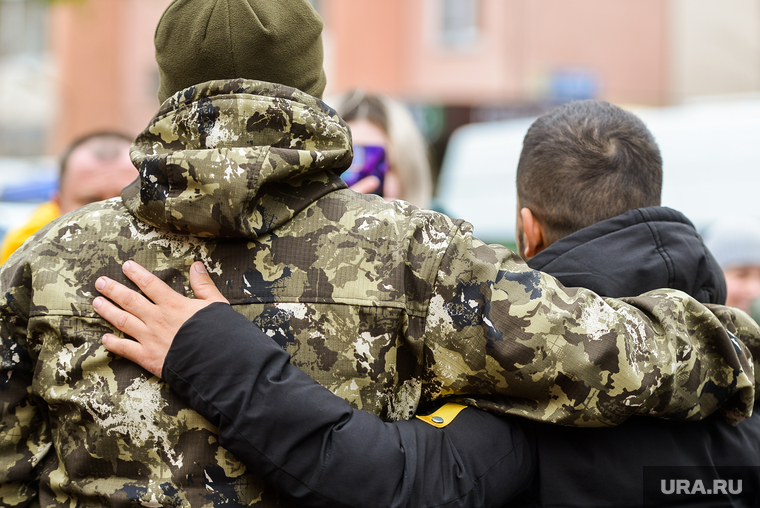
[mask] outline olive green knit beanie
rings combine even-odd
[[[307,0],[173,0],[165,11],[157,26],[154,40],[160,80],[158,95],[161,102],[180,90],[208,80],[243,78],[260,80],[294,87],[311,95],[321,98],[327,81],[323,69],[322,20]]]

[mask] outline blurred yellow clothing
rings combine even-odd
[[[27,239],[48,223],[60,216],[60,211],[58,205],[52,201],[48,201],[35,209],[31,217],[26,224],[16,229],[9,231],[5,236],[0,247],[0,264],[3,264],[13,252],[19,248]]]

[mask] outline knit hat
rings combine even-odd
[[[154,39],[160,79],[158,95],[161,102],[180,90],[205,81],[240,78],[253,79],[291,86],[320,99],[325,87],[326,79],[323,69],[322,20],[307,0],[174,0],[166,9],[157,26]]]
[[[732,266],[760,266],[760,220],[752,217],[732,217],[715,221],[707,230],[705,236],[705,243],[723,270]]]

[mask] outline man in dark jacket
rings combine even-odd
[[[678,288],[706,304],[725,304],[726,287],[721,268],[690,221],[680,212],[659,206],[662,183],[662,159],[655,140],[642,121],[633,114],[609,103],[594,101],[579,101],[559,107],[536,119],[526,134],[517,173],[518,210],[517,231],[518,250],[532,268],[550,273],[567,286],[582,286],[609,297],[633,296],[660,287]],[[646,466],[670,466],[670,474],[686,475],[690,467],[714,468],[760,466],[760,416],[755,415],[733,428],[716,414],[697,424],[684,424],[647,418],[631,418],[618,427],[589,432],[559,426],[539,426],[536,430],[539,467],[536,500],[539,506],[624,507],[641,505]],[[748,468],[754,482],[758,482],[757,469]],[[670,505],[677,504],[670,495]]]
[[[733,428],[717,413],[698,423],[678,423],[635,417],[612,429],[577,429],[512,421],[510,427],[495,417],[466,410],[453,418],[444,411],[424,420],[443,429],[438,432],[419,421],[385,424],[346,405],[287,364],[287,356],[267,340],[249,340],[260,332],[223,306],[212,306],[199,312],[180,330],[163,365],[162,376],[228,437],[226,444],[241,459],[280,488],[299,495],[304,503],[318,506],[330,499],[351,505],[372,505],[389,492],[404,492],[408,506],[437,505],[456,498],[456,506],[488,506],[499,501],[532,506],[631,507],[644,503],[645,467],[652,467],[646,490],[650,501],[681,502],[660,488],[663,473],[687,478],[696,467],[709,468],[699,480],[712,486],[713,474],[738,465],[745,476],[745,490],[732,500],[740,504],[755,502],[751,487],[760,464],[760,428],[757,415]],[[708,305],[722,303],[726,289],[718,266],[689,221],[675,210],[659,207],[663,165],[655,140],[637,117],[610,104],[588,101],[563,106],[538,119],[528,132],[518,174],[522,223],[518,223],[520,251],[534,268],[540,266],[569,284],[581,285],[585,279],[599,294],[629,296],[663,286],[689,292]],[[205,374],[223,367],[235,371],[236,388],[205,383]],[[511,461],[494,470],[493,451],[504,439],[516,444]],[[112,338],[107,347],[147,365],[125,346],[141,351],[135,344]],[[717,507],[730,500],[731,490],[705,496],[706,504]],[[143,287],[148,274],[131,264],[126,273]],[[115,324],[120,312],[99,300],[99,311]],[[100,290],[116,299],[123,288],[101,280]],[[174,336],[178,329],[160,329],[151,323],[156,339]],[[179,301],[175,306],[196,305],[177,322],[181,323],[198,308],[198,301]],[[145,289],[154,301],[176,298],[170,293],[153,293]],[[147,332],[138,328],[121,328],[142,341]],[[235,399],[262,401],[236,409]],[[291,401],[273,408],[261,402],[281,399]],[[271,438],[277,428],[290,429],[280,438]],[[526,501],[526,483],[531,477],[535,480]],[[461,478],[473,479],[470,489],[462,486]],[[552,199],[536,197],[545,187]],[[462,447],[462,435],[470,434],[470,441]],[[558,184],[555,189],[548,183],[555,174]],[[664,473],[654,466],[671,466]],[[220,331],[214,323],[227,323]],[[746,320],[740,326],[755,326]]]

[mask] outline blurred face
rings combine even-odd
[[[137,172],[130,159],[129,154],[130,143],[125,142],[116,156],[105,159],[100,158],[85,144],[76,149],[69,157],[60,187],[57,200],[62,215],[90,203],[119,196],[122,189],[137,178]]]
[[[754,300],[760,297],[760,266],[735,266],[724,269],[724,275],[726,280],[727,290],[727,296],[726,305],[738,308],[745,311],[749,311]]]
[[[365,119],[348,121],[347,123],[351,129],[353,145],[366,145],[381,146],[385,148],[387,155],[389,142],[386,134],[382,128],[376,124]],[[392,166],[390,166],[385,176],[383,197],[389,201],[399,199],[403,199],[403,191],[399,177]]]

